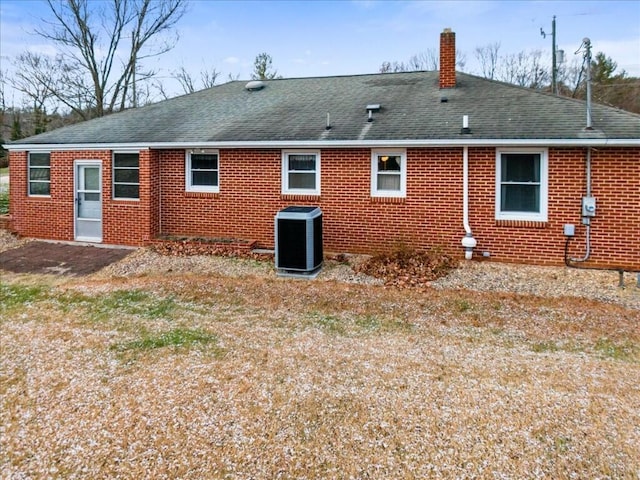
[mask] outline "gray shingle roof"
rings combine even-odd
[[[438,72],[411,72],[405,73],[267,80],[263,90],[247,92],[244,81],[235,81],[187,95],[51,131],[15,142],[19,144],[70,144],[169,143],[301,141],[338,141],[461,140],[462,115],[468,115],[472,134],[464,137],[471,139],[579,139],[585,136],[586,102],[555,96],[458,72],[456,88],[441,90],[438,86]],[[592,111],[594,133],[586,135],[611,139],[640,139],[640,115],[594,104]],[[367,123],[367,104],[381,104],[381,110],[373,113],[374,121]],[[332,129],[325,130],[327,113],[330,114]]]

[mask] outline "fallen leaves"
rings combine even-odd
[[[399,249],[392,252],[376,255],[354,267],[357,272],[364,273],[383,280],[385,285],[403,288],[426,288],[430,282],[446,275],[457,266],[458,261],[449,255],[443,253],[436,249],[427,251],[421,251],[406,249]]]

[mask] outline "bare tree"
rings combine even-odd
[[[55,60],[41,54],[26,52],[19,55],[14,62],[16,68],[14,76],[9,79],[12,88],[22,93],[29,102],[32,113],[33,127],[33,133],[37,134],[46,131],[47,121],[47,112],[48,106],[50,112],[55,111],[54,96],[53,92],[56,90],[54,73],[58,67]]]
[[[7,83],[7,76],[5,71],[1,69],[0,70],[0,112],[4,112],[5,111],[7,106],[6,102],[5,91],[5,87]],[[1,121],[0,124],[1,126]]]
[[[215,85],[220,73],[214,66],[210,70],[205,69],[200,71],[200,81],[198,82],[191,73],[189,73],[183,65],[177,71],[172,72],[172,76],[178,81],[184,92],[184,93],[189,94],[201,89],[211,88]]]
[[[501,45],[498,41],[494,43],[483,46],[476,47],[474,51],[474,56],[478,61],[480,63],[481,73],[484,78],[493,79],[495,78],[499,57],[499,50]]]
[[[379,73],[390,73],[401,72],[420,71],[424,70],[429,71],[434,71],[439,69],[439,55],[433,48],[428,50],[412,55],[407,62],[397,61],[384,61],[379,68]],[[456,67],[460,70],[464,70],[466,63],[466,56],[461,50],[456,50]]]
[[[201,80],[202,88],[206,89],[215,86],[220,73],[214,66],[209,70],[201,70],[200,75]]]
[[[410,71],[410,67],[403,62],[393,61],[395,62],[384,61],[381,65],[379,69],[379,73],[390,73],[403,72]]]
[[[578,88],[581,83],[582,77],[582,59],[574,58],[569,62],[564,62],[558,65],[557,78],[558,88],[560,95],[575,97]]]
[[[435,49],[428,49],[428,50],[421,52],[410,57],[409,62],[409,66],[411,71],[428,70],[438,70],[439,66],[439,56]]]
[[[530,52],[522,51],[516,54],[511,54],[502,58],[499,67],[496,79],[520,86],[531,88],[540,89],[549,84],[550,72],[546,68],[541,65],[542,53],[539,49]]]
[[[22,59],[38,73],[32,78],[39,83],[39,88],[48,90],[57,100],[84,119],[107,114],[137,103],[136,84],[152,77],[155,72],[142,70],[139,65],[142,60],[165,53],[175,46],[176,37],[171,35],[172,29],[185,12],[186,0],[112,0],[101,2],[94,2],[87,0],[46,0],[55,21],[44,21],[46,25],[35,31],[38,35],[54,43],[62,53],[49,61],[38,63],[24,54]],[[45,66],[55,68],[42,71]]]

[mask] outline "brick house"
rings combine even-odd
[[[401,244],[417,248],[440,247],[461,256],[463,238],[469,255],[502,261],[562,265],[569,233],[568,256],[588,265],[640,269],[640,116],[595,104],[588,129],[586,103],[455,72],[455,34],[445,29],[440,38],[441,71],[272,80],[250,83],[235,81],[184,96],[48,132],[7,145],[10,152],[10,212],[13,230],[26,237],[142,246],[164,235],[253,240],[262,248],[274,248],[274,215],[290,205],[319,206],[323,213],[323,241],[325,252],[375,253]]]

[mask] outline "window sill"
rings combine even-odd
[[[281,193],[281,200],[290,201],[305,201],[320,202],[321,196],[317,194],[313,193],[308,194],[298,193]]]
[[[406,202],[406,198],[404,197],[370,197],[370,200],[372,204],[405,204]]]
[[[501,220],[497,219],[494,224],[499,227],[523,228],[538,229],[544,229],[549,227],[549,223],[544,221],[520,220]]]
[[[192,198],[218,198],[220,194],[218,193],[220,192],[202,192],[190,191],[186,191],[185,193],[185,197]]]

